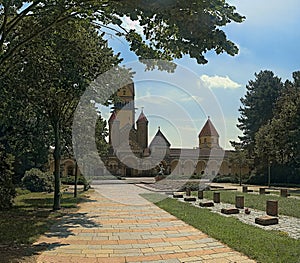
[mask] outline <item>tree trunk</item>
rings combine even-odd
[[[78,175],[77,177],[78,169],[78,165],[76,160],[75,162],[75,173],[74,188],[74,196],[76,199],[77,195],[77,187]]]
[[[57,123],[54,128],[55,143],[54,147],[55,147],[53,155],[54,159],[54,178],[55,182],[54,187],[54,197],[53,210],[59,210],[61,207],[60,203],[61,199],[60,186],[60,172],[61,152],[61,148],[60,133],[59,124]]]

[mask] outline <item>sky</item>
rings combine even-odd
[[[136,119],[140,113],[142,108],[149,121],[149,143],[159,127],[170,142],[172,148],[193,148],[198,146],[198,134],[209,116],[219,133],[221,146],[226,149],[231,149],[230,140],[238,140],[238,136],[243,134],[236,126],[239,115],[240,99],[246,92],[246,84],[255,78],[254,74],[264,70],[270,70],[284,81],[292,78],[292,72],[300,70],[300,0],[274,0],[270,1],[252,0],[231,0],[227,2],[237,7],[238,12],[247,18],[242,24],[232,23],[223,28],[228,38],[239,47],[239,54],[233,57],[227,54],[217,55],[211,51],[205,55],[209,62],[204,65],[197,64],[195,60],[186,56],[176,61],[177,69],[173,75],[156,71],[147,73],[142,70],[136,56],[130,51],[126,42],[115,38],[109,38],[109,45],[124,58],[123,64],[132,66],[138,72],[134,78],[135,85]],[[101,111],[105,119],[109,117],[109,110],[102,107]],[[127,26],[137,26],[127,19]]]

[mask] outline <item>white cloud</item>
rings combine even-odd
[[[140,26],[138,21],[132,21],[129,17],[125,16],[122,19],[121,17],[122,23],[123,21],[122,26],[128,30],[133,29],[137,31],[138,33],[142,33],[143,32],[143,28]]]
[[[213,88],[221,88],[228,89],[226,88],[233,89],[240,88],[241,86],[241,84],[237,83],[232,80],[227,76],[226,77],[218,76],[213,76],[203,75],[200,77],[206,86],[207,86],[212,89]]]

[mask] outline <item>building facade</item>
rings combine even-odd
[[[134,87],[132,84],[118,90],[117,94],[119,101],[114,107],[109,120],[109,138],[110,150],[108,156],[103,159],[106,167],[110,173],[114,175],[127,177],[134,176],[143,176],[156,175],[162,167],[165,174],[169,174],[181,176],[202,175],[209,177],[213,177],[217,175],[225,176],[243,174],[249,174],[249,167],[246,165],[242,166],[237,164],[233,164],[230,159],[231,151],[227,151],[221,148],[219,144],[219,135],[210,118],[207,119],[198,136],[199,145],[191,149],[173,148],[167,137],[160,128],[149,144],[148,141],[148,128],[149,122],[143,110],[135,122]]]

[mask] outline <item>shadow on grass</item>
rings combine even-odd
[[[66,245],[53,240],[49,242],[43,242],[39,244],[32,244],[42,235],[49,237],[65,238],[72,235],[72,229],[80,227],[86,228],[103,227],[93,221],[93,216],[89,216],[85,213],[76,212],[77,203],[88,202],[96,202],[96,200],[87,199],[87,196],[83,197],[74,198],[70,195],[64,196],[61,203],[63,209],[56,211],[52,210],[53,200],[51,194],[35,194],[19,196],[13,209],[6,211],[0,211],[0,262],[36,262],[34,257],[42,251],[51,250]]]

